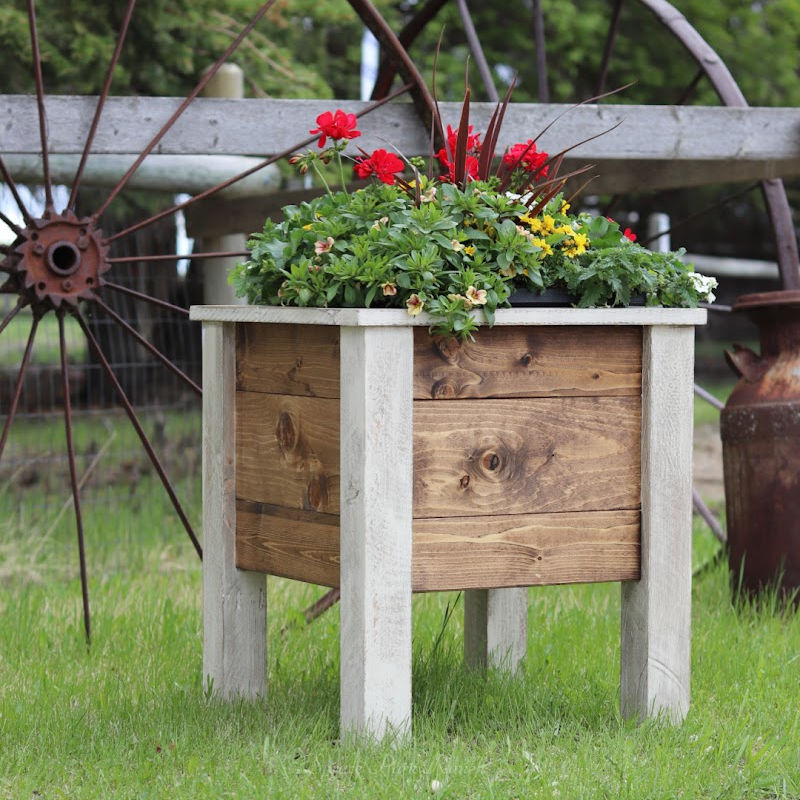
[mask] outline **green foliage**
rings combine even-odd
[[[632,296],[645,294],[649,305],[693,306],[707,297],[691,268],[680,260],[681,253],[656,254],[626,239],[615,222],[582,214],[572,215],[559,195],[545,205],[540,215],[532,216],[520,195],[500,192],[495,181],[474,181],[462,189],[450,183],[433,184],[419,178],[419,195],[401,186],[373,183],[352,193],[333,191],[298,206],[285,207],[282,222],[267,220],[263,230],[250,239],[251,258],[234,269],[230,277],[237,294],[256,304],[345,307],[399,307],[414,315],[423,310],[432,315],[434,331],[466,338],[477,329],[476,308],[491,325],[497,307],[509,306],[509,297],[516,287],[538,293],[550,287],[568,289],[580,307],[630,304]]]

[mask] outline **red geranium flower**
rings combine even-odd
[[[633,242],[637,241],[637,236],[629,227],[624,229],[623,236]]]
[[[549,154],[545,152],[538,152],[535,143],[530,138],[527,142],[514,144],[503,156],[503,162],[507,167],[512,168],[519,162],[519,166],[528,172],[535,172],[538,179],[547,177],[549,167],[544,165],[545,161],[549,158]]]
[[[444,167],[448,170],[448,174],[440,176],[442,181],[455,183],[455,165],[449,161],[444,149],[441,149],[436,155]],[[465,161],[466,174],[473,180],[478,180],[479,160],[475,156],[467,155]]]
[[[357,118],[355,114],[348,114],[338,108],[334,113],[326,112],[318,116],[316,120],[318,127],[308,132],[312,134],[321,134],[318,146],[324,148],[326,141],[326,137],[336,140],[356,138],[361,135],[360,131],[356,130]]]
[[[481,145],[480,138],[480,134],[472,134],[473,126],[469,125],[467,134],[466,148],[468,153],[479,153]],[[453,130],[451,126],[447,124],[447,139],[450,152],[454,154],[455,152],[459,129]]]
[[[354,169],[360,179],[364,179],[374,174],[384,184],[392,185],[396,183],[395,173],[403,172],[404,163],[398,156],[383,149],[377,149],[367,158],[357,158]]]

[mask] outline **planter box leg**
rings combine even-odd
[[[411,732],[411,619],[413,330],[409,328],[341,327],[341,576],[341,706],[340,717],[342,738],[365,735],[377,738]]]
[[[528,591],[526,587],[516,588],[470,590],[464,591],[464,658],[468,666],[483,669],[489,667],[502,668],[515,673],[526,653],[527,639],[527,611]]]
[[[210,684],[212,693],[225,699],[258,697],[266,694],[266,585],[264,575],[238,570],[235,565],[235,330],[234,324],[206,322],[203,329],[203,599],[204,633],[203,662],[204,688]]]
[[[673,722],[680,722],[688,712],[690,677],[691,578],[691,485],[693,394],[693,329],[656,326],[644,330],[642,413],[642,469],[641,580],[622,583],[621,646],[621,712],[624,717],[642,718],[663,713]]]

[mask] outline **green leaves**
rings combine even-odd
[[[472,337],[481,321],[492,325],[497,308],[505,307],[515,287],[537,292],[553,286],[568,290],[580,307],[628,305],[636,295],[645,295],[648,304],[697,305],[703,284],[681,260],[682,253],[654,253],[626,239],[616,222],[586,214],[571,215],[559,195],[546,202],[539,216],[531,216],[518,197],[499,192],[493,184],[476,181],[463,190],[451,184],[428,185],[422,178],[423,193],[407,193],[400,187],[374,183],[350,194],[337,192],[285,209],[283,222],[266,221],[263,230],[250,239],[251,258],[234,269],[230,279],[237,292],[252,302],[306,306],[393,307],[430,313],[434,332],[464,338]],[[424,194],[431,199],[417,203],[417,197]]]

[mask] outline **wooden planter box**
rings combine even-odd
[[[623,580],[622,713],[643,716],[661,708],[679,720],[688,707],[693,325],[704,322],[705,311],[677,309],[514,309],[498,312],[496,327],[481,329],[472,343],[430,336],[426,321],[394,310],[195,307],[191,318],[204,320],[204,546],[205,672],[222,695],[264,693],[264,572],[342,589],[342,727],[381,733],[410,724],[410,592],[466,589],[465,654],[470,663],[517,666],[525,650],[528,585]]]

